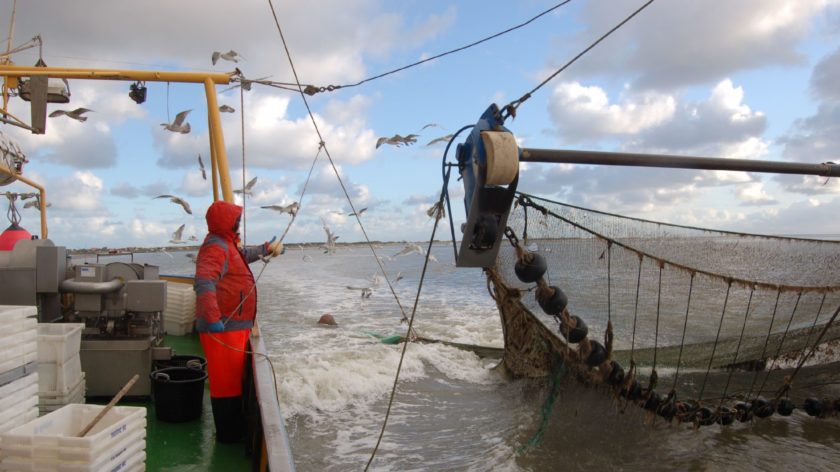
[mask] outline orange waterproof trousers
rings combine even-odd
[[[215,398],[234,397],[242,395],[242,386],[245,366],[246,352],[250,331],[250,329],[220,332],[213,333],[207,332],[200,333],[200,340],[206,357],[211,397]]]

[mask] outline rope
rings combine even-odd
[[[695,275],[692,271],[690,275],[690,282],[685,315],[684,320],[684,324],[676,368],[672,387],[672,391],[676,390],[677,381],[679,374],[680,367],[683,350],[685,343],[685,339],[687,328],[688,317],[690,309],[691,298],[693,291],[693,284]]]
[[[799,293],[796,300],[791,316],[788,322],[785,330],[780,341],[775,355],[770,367],[768,369],[761,386],[760,390],[763,390],[771,372],[776,363],[779,356],[787,334],[789,332],[790,328],[801,298],[802,293]]]
[[[778,307],[778,304],[781,292],[781,289],[778,289],[776,297],[770,323],[768,329],[768,331],[763,348],[762,349],[762,353],[759,359],[765,359],[767,347],[777,311]],[[751,396],[754,387],[759,373],[757,370],[753,378],[747,397]]]
[[[306,109],[326,156],[328,159],[336,177],[353,213],[378,266],[397,304],[402,315],[402,323],[408,320],[404,309],[398,297],[391,281],[363,225],[345,185],[332,158],[322,134],[303,90],[290,52],[277,16],[272,0],[267,0],[287,57],[289,63]],[[414,337],[416,333],[411,332]]]
[[[443,154],[442,163],[442,175],[444,182],[448,182],[452,166],[457,165],[458,164],[447,164],[446,160],[450,147],[457,137],[464,131],[475,126],[473,124],[464,126],[458,130],[448,142]],[[453,260],[457,260],[458,253],[457,252],[456,239],[453,218],[447,183],[444,188],[447,211],[449,215],[449,222],[451,234],[454,256]]]
[[[709,362],[698,397],[698,400],[702,400],[706,384],[711,368],[718,343],[721,330],[731,289],[732,284],[731,280],[727,287],[727,288],[720,319],[716,336]]]
[[[435,239],[435,235],[440,219],[439,213],[435,220],[429,241],[416,295],[408,324],[408,328],[398,364],[383,423],[376,443],[364,470],[368,470],[377,452],[384,434],[390,415],[403,362],[412,331],[414,321],[421,291],[428,266],[432,247]],[[446,193],[446,183],[442,189],[438,204],[442,206],[445,193]]]
[[[607,304],[608,324],[612,323],[611,322],[611,249],[612,245],[608,240],[607,243],[606,255],[607,261]]]
[[[732,363],[737,365],[737,360],[744,335],[753,296],[754,292],[754,288],[751,288],[746,308],[741,332],[738,341]],[[720,409],[725,398],[730,384],[731,379],[735,369],[734,366],[729,371],[724,389],[722,394],[721,401],[718,407]]]
[[[823,292],[823,294],[817,313],[811,326],[808,332],[807,340],[804,345],[807,346],[810,344],[811,336],[815,328],[821,314],[827,294]],[[804,348],[802,354],[803,357],[806,356],[808,351],[807,348]]]
[[[560,366],[552,376],[550,376],[549,391],[541,409],[541,417],[540,426],[528,442],[517,449],[517,454],[524,455],[534,448],[540,445],[549,422],[553,408],[559,395],[562,378],[566,375],[567,371],[565,363],[559,362]]]
[[[657,359],[658,343],[658,337],[660,316],[662,277],[663,265],[661,261],[658,261],[659,271],[658,279],[657,302],[656,314],[655,331],[654,349],[653,358],[652,377],[656,372]]]
[[[355,83],[340,85],[331,85],[319,87],[312,85],[308,85],[302,88],[300,83],[271,82],[266,84],[280,88],[287,88],[283,86],[289,86],[298,87],[297,91],[311,95],[318,93],[329,92],[345,88],[355,87],[377,79],[382,78],[445,56],[468,49],[495,38],[502,36],[525,26],[570,2],[572,0],[566,0],[557,4],[522,23],[474,42],[415,62],[362,80]]]
[[[641,273],[642,267],[643,257],[639,254],[639,266],[637,275],[636,288],[635,301],[633,322],[633,326],[631,342],[631,353],[630,358],[632,364],[634,361],[635,337],[637,324],[638,306],[639,302],[640,284]]]
[[[21,220],[21,215],[19,211],[16,206],[15,202],[18,197],[18,194],[9,192],[5,194],[9,201],[9,205],[7,209],[7,217],[12,225],[17,225]]]
[[[246,199],[246,195],[244,191],[246,183],[245,169],[246,169],[245,138],[245,128],[244,105],[244,91],[240,86],[240,113],[241,135],[241,154],[242,170],[241,174],[242,178],[242,187],[243,191],[242,195],[243,203],[243,222],[242,220],[243,228],[243,245],[247,245],[247,222]]]
[[[830,319],[826,324],[815,342],[812,346],[810,352],[801,359],[798,364],[794,371],[789,377],[788,383],[792,383],[793,380],[800,370],[803,365],[814,353],[817,347],[820,343],[822,339],[830,327],[834,322],[840,312],[840,304]]]
[[[518,99],[511,102],[503,108],[502,122],[509,116],[515,117],[517,108],[527,100],[537,91],[559,74],[592,49],[602,41],[625,24],[643,10],[651,4],[655,0],[649,0],[623,20],[608,31],[552,74],[531,90]]]

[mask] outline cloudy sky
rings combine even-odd
[[[837,0],[734,0],[726,2],[659,0],[534,94],[507,124],[523,147],[645,152],[818,163],[835,160],[840,139],[840,9]],[[440,193],[442,146],[425,143],[475,121],[491,102],[503,105],[524,94],[642,4],[643,0],[572,1],[522,28],[473,48],[364,84],[306,98],[356,208],[368,207],[363,219],[368,236],[376,240],[422,240],[428,238],[433,222],[424,214]],[[127,97],[129,83],[73,80],[69,105],[50,105],[49,111],[85,107],[93,110],[84,124],[64,117],[49,118],[45,136],[3,125],[3,132],[19,142],[29,159],[24,174],[48,187],[51,239],[67,247],[165,245],[178,225],[186,224],[185,236],[204,237],[204,213],[212,198],[210,184],[201,178],[196,156],[209,160],[204,91],[200,85],[148,83],[148,101],[138,106]],[[17,4],[14,45],[41,34],[44,59],[49,66],[227,72],[238,66],[247,77],[293,83],[293,76],[267,0],[228,2],[205,0],[123,2],[84,0],[73,2],[29,0]],[[520,190],[584,206],[646,218],[724,229],[781,234],[840,234],[840,180],[763,174],[534,164],[522,167]],[[540,0],[439,2],[435,1],[320,0],[316,2],[273,1],[301,82],[320,86],[350,84],[472,42],[519,24],[561,2]],[[218,101],[237,110],[222,115],[227,150],[236,186],[241,188],[244,132],[245,181],[258,176],[253,197],[246,200],[249,242],[281,234],[290,218],[258,207],[298,200],[319,141],[299,93],[256,85],[245,94],[218,86]],[[332,168],[321,154],[306,189],[301,211],[286,240],[290,242],[323,240],[322,217],[345,242],[363,238]],[[160,125],[186,109],[193,132],[183,135],[165,131]],[[375,146],[378,136],[420,134],[412,147]],[[166,200],[152,198],[161,194],[177,194],[192,203],[192,216]],[[212,51],[238,50],[243,60],[211,64]],[[13,1],[0,0],[2,39],[7,37]],[[38,58],[37,48],[14,55],[16,64],[33,65]],[[25,209],[22,224],[33,231],[38,227],[36,210]],[[17,116],[28,117],[28,104],[15,98],[9,108]],[[457,200],[464,195],[457,181],[449,189]],[[19,183],[1,190],[26,191]]]

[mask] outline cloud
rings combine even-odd
[[[748,184],[737,187],[736,194],[741,203],[739,203],[743,206],[775,205],[779,201],[768,194],[762,182],[753,182]]]
[[[812,72],[811,81],[811,88],[814,94],[818,99],[835,101],[840,99],[840,83],[837,79],[840,75],[840,47],[833,52],[822,58],[815,66]]]
[[[804,0],[793,2],[786,0],[769,0],[758,2],[743,0],[728,1],[724,12],[706,3],[689,0],[676,0],[650,6],[598,46],[595,50],[576,63],[570,71],[578,77],[619,75],[626,78],[628,73],[635,75],[634,88],[676,89],[688,85],[707,83],[737,72],[773,65],[805,65],[806,59],[797,47],[810,31],[812,19],[830,4],[837,4],[832,0]],[[609,8],[604,8],[596,2],[586,3],[578,20],[586,27],[572,37],[558,38],[555,45],[561,56],[555,58],[551,68],[566,61],[637,8],[640,3],[633,0],[612,1]]]
[[[55,210],[65,210],[80,215],[88,215],[105,212],[101,200],[101,195],[104,187],[102,179],[89,171],[76,171],[71,176],[60,178],[50,182],[51,193],[48,197]]]
[[[127,182],[121,182],[110,187],[109,194],[117,196],[131,199],[143,196],[152,197],[170,192],[169,187],[165,182],[157,182],[144,185],[140,187],[135,186]]]
[[[577,82],[567,82],[556,85],[549,100],[549,113],[558,133],[566,142],[579,142],[589,140],[595,140],[608,135],[631,135],[663,123],[673,116],[675,109],[675,99],[670,96],[651,93],[636,94],[622,97],[620,104],[610,104],[606,91],[596,86],[584,86]]]

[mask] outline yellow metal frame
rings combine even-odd
[[[7,112],[7,91],[9,86],[17,84],[20,78],[36,76],[45,76],[52,78],[96,80],[196,83],[204,85],[207,103],[209,139],[210,143],[213,196],[214,200],[219,200],[219,188],[221,188],[221,198],[232,204],[233,198],[229,168],[218,106],[216,98],[215,86],[228,84],[235,73],[183,72],[68,68],[19,66],[0,64],[0,76],[4,77],[3,90],[3,108],[0,115],[17,119]],[[7,173],[17,179],[38,189],[41,195],[41,228],[42,238],[47,238],[45,198],[45,191],[43,187],[2,166],[0,172]]]

